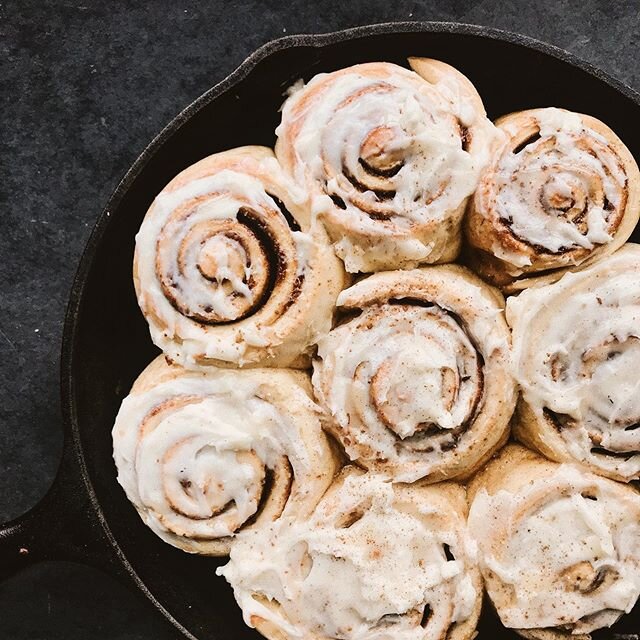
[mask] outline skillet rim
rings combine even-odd
[[[357,26],[331,32],[287,35],[267,42],[256,49],[223,79],[183,108],[145,147],[118,183],[94,225],[80,257],[70,290],[63,327],[60,363],[60,384],[63,437],[63,452],[54,484],[58,481],[62,467],[66,464],[75,463],[85,492],[106,538],[119,563],[118,569],[126,574],[159,612],[188,639],[197,640],[157,599],[138,575],[112,533],[97,496],[85,460],[84,448],[81,441],[74,392],[73,366],[76,349],[78,322],[88,276],[110,220],[111,211],[117,208],[130,188],[147,164],[167,139],[200,110],[248,77],[261,61],[282,50],[299,47],[320,48],[345,41],[386,34],[421,33],[438,33],[473,36],[524,47],[552,57],[584,71],[617,91],[640,107],[640,93],[595,65],[557,46],[526,35],[487,26],[445,21],[400,21]]]

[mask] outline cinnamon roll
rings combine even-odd
[[[635,489],[589,473],[576,466],[551,463],[519,445],[509,445],[473,480],[470,490],[469,532],[478,545],[480,565],[488,594],[503,624],[532,640],[589,639],[592,631],[611,626],[623,613],[631,611],[640,594],[640,496]]]
[[[624,482],[640,478],[640,245],[627,244],[614,254],[591,268],[574,274],[567,274],[555,284],[528,290],[507,302],[507,319],[513,330],[514,373],[523,391],[514,422],[515,434],[521,441],[557,461],[578,461],[596,472]]]
[[[148,211],[136,239],[134,278],[139,304],[149,324],[153,341],[174,361],[191,369],[203,365],[232,366],[266,365],[275,366],[305,366],[314,340],[330,328],[335,298],[343,286],[344,272],[320,228],[312,227],[305,195],[284,175],[270,150],[263,147],[245,147],[211,155],[183,171],[164,188]]]
[[[515,385],[508,366],[510,339],[503,311],[504,302],[500,294],[461,266],[443,265],[414,270],[374,274],[341,293],[337,301],[343,312],[351,315],[319,341],[318,358],[314,363],[313,383],[319,400],[334,420],[328,427],[342,443],[351,460],[369,469],[404,482],[412,482],[424,478],[432,482],[467,475],[479,467],[508,437],[508,425],[516,400]]]
[[[473,637],[481,606],[482,588],[479,572],[474,562],[465,527],[466,507],[464,489],[449,482],[433,486],[394,485],[377,476],[348,466],[308,520],[282,518],[267,528],[242,534],[232,550],[229,564],[218,570],[232,585],[246,623],[271,640],[398,640],[466,640]]]
[[[556,280],[566,271],[586,267],[614,252],[630,237],[640,215],[640,174],[633,156],[611,129],[593,117],[555,108],[545,108],[512,113],[495,122],[505,136],[503,145],[497,147],[470,203],[465,225],[470,264],[483,278],[509,291],[520,290],[535,282],[549,283]]]
[[[366,63],[314,77],[302,88],[296,87],[284,104],[281,124],[277,130],[276,154],[286,171],[313,194],[313,212],[322,219],[348,272],[367,272],[385,269],[411,268],[423,263],[451,262],[459,253],[461,220],[467,198],[476,188],[480,172],[488,161],[496,130],[487,118],[481,99],[470,81],[454,68],[435,60],[413,58],[409,61],[415,72],[390,63]]]
[[[321,413],[311,399],[311,389],[307,374],[298,371],[266,369],[237,370],[212,368],[202,373],[168,365],[162,356],[152,362],[136,381],[128,397],[123,401],[113,429],[114,456],[118,470],[118,479],[146,525],[165,541],[188,552],[217,556],[227,554],[233,539],[239,531],[262,526],[283,514],[305,514],[310,513],[335,476],[337,460],[321,428]]]

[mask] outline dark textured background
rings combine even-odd
[[[64,310],[73,272],[93,222],[121,176],[150,139],[183,107],[226,75],[260,44],[284,34],[327,31],[367,23],[400,20],[444,20],[482,24],[517,31],[554,43],[596,64],[636,88],[640,88],[640,69],[637,64],[640,33],[640,3],[602,0],[522,2],[503,0],[468,1],[348,0],[333,3],[316,0],[256,0],[185,2],[179,0],[111,2],[32,1],[0,2],[0,140],[2,176],[0,189],[0,522],[17,516],[39,500],[51,482],[62,449],[58,389],[58,363]],[[173,637],[141,600],[96,570],[68,564],[52,563],[33,567],[0,585],[0,639],[165,639]]]

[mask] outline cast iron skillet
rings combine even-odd
[[[41,503],[23,516],[0,528],[0,578],[38,560],[59,559],[88,563],[112,573],[143,593],[180,637],[221,640],[259,638],[257,633],[245,627],[228,585],[213,572],[224,560],[190,556],[162,542],[144,526],[117,483],[112,457],[111,428],[119,405],[137,375],[156,354],[134,296],[131,271],[135,234],[152,199],[173,176],[192,163],[211,153],[246,144],[272,145],[284,91],[293,81],[361,62],[385,60],[403,65],[409,55],[436,57],[455,65],[473,81],[483,98],[490,118],[529,107],[558,106],[595,115],[611,126],[640,159],[640,95],[610,77],[558,48],[521,36],[481,27],[453,23],[414,23],[377,24],[324,35],[289,36],[262,46],[228,77],[180,113],[145,150],[121,182],[95,226],[85,250],[72,289],[64,330],[61,369],[64,428],[64,453],[55,482]],[[514,639],[515,635],[502,629],[487,605],[480,629],[480,640]],[[596,635],[599,639],[640,632],[640,606],[611,629]]]

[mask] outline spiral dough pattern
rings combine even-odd
[[[294,91],[285,103],[275,151],[283,166],[297,182],[313,193],[313,210],[323,221],[348,272],[361,272],[414,267],[422,263],[446,262],[455,259],[460,247],[460,226],[466,200],[476,187],[480,172],[487,162],[496,131],[486,116],[481,100],[471,82],[458,71],[439,61],[415,58],[409,60],[416,73],[389,63],[366,63],[314,77],[307,85]]]
[[[478,545],[480,566],[488,593],[504,625],[531,640],[589,640],[592,631],[610,626],[634,607],[640,593],[640,495],[632,488],[589,473],[576,466],[555,464],[518,445],[508,445],[473,481],[469,491],[472,498],[469,516],[469,532]]]
[[[467,640],[473,637],[481,606],[482,592],[480,577],[468,544],[465,523],[467,509],[464,490],[460,486],[446,483],[435,486],[394,485],[378,477],[347,466],[307,521],[284,519],[264,530],[244,535],[232,551],[230,563],[219,571],[232,585],[246,622],[271,640],[301,638],[317,640]]]
[[[359,314],[341,323],[320,341],[313,379],[316,395],[333,419],[331,429],[344,446],[351,460],[401,481],[410,482],[423,478],[436,481],[470,473],[506,440],[509,422],[515,403],[515,386],[508,368],[509,335],[503,312],[503,301],[500,295],[462,267],[447,265],[414,270],[374,274],[340,294],[338,303],[346,314]]]
[[[343,284],[344,272],[320,227],[311,228],[305,195],[285,177],[271,151],[262,147],[243,147],[211,156],[186,169],[167,185],[151,206],[136,238],[134,277],[139,304],[150,326],[152,340],[175,362],[192,369],[205,365],[230,366],[303,366],[308,363],[308,353],[316,337],[330,328],[334,301]]]
[[[640,378],[638,367],[640,360],[640,245],[628,244],[606,260],[579,273],[566,275],[555,284],[525,291],[516,298],[509,298],[507,306],[507,319],[513,330],[514,372],[524,392],[516,414],[515,433],[519,439],[557,461],[577,461],[590,467],[593,471],[621,481],[640,479]]]
[[[471,248],[470,258],[473,268],[483,277],[509,291],[519,290],[539,281],[546,283],[556,280],[568,269],[583,268],[612,253],[629,238],[640,216],[640,174],[633,156],[612,130],[595,118],[555,108],[547,108],[514,113],[499,119],[496,124],[505,137],[482,176],[466,218],[466,235]]]
[[[210,555],[225,555],[238,532],[270,522],[284,513],[306,513],[311,511],[332,480],[337,463],[322,430],[320,411],[310,398],[310,383],[305,373],[289,370],[209,370],[203,374],[168,365],[161,355],[143,372],[122,404],[113,429],[114,456],[118,470],[118,479],[143,520],[163,540],[188,552]]]

